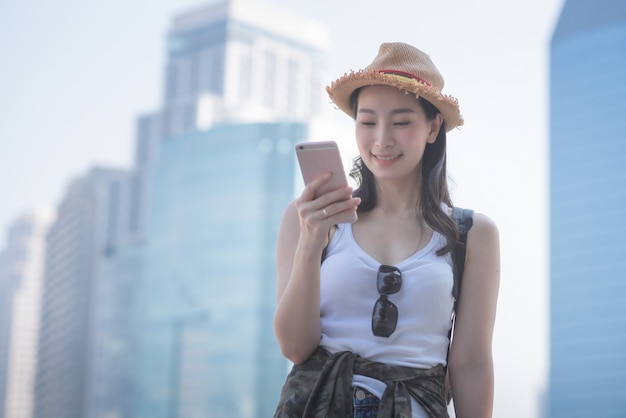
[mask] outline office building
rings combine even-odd
[[[327,100],[324,91],[325,52],[330,44],[328,29],[317,23],[257,1],[234,0],[214,2],[174,17],[167,36],[167,51],[162,108],[138,119],[131,222],[139,245],[131,249],[140,279],[135,290],[136,366],[133,418],[239,417],[262,418],[272,415],[288,367],[273,337],[272,320],[275,303],[275,238],[284,206],[292,199],[295,185],[293,146],[296,141],[308,139],[309,121],[321,113]]]
[[[208,131],[191,134],[162,143],[159,163],[155,172],[148,239],[145,249],[144,270],[138,295],[139,340],[137,404],[133,416],[137,418],[202,417],[223,417],[260,418],[272,416],[287,369],[287,363],[279,351],[273,335],[272,322],[275,303],[275,239],[284,207],[293,198],[295,165],[293,151],[294,143],[306,139],[307,127],[304,123],[285,123],[219,125]]]
[[[120,368],[112,353],[124,350],[124,341],[118,337],[126,323],[115,319],[119,317],[120,304],[124,302],[115,291],[117,277],[108,274],[127,224],[126,206],[123,202],[124,189],[128,187],[128,175],[125,171],[103,168],[93,168],[84,176],[72,181],[57,210],[57,217],[48,234],[38,349],[38,365],[34,390],[35,397],[34,418],[62,417],[67,418],[85,418],[111,416],[122,416],[119,405],[109,391],[122,389],[113,378]]]
[[[324,89],[327,78],[324,73],[326,52],[330,45],[330,33],[326,27],[317,22],[256,0],[218,0],[177,15],[172,20],[166,40],[162,107],[157,111],[143,115],[137,121],[135,164],[133,171],[133,183],[131,224],[135,242],[140,243],[144,241],[150,195],[150,180],[158,156],[161,141],[198,131],[209,130],[214,124],[290,121],[308,122],[323,112],[328,101]]]
[[[626,111],[626,3],[620,0],[566,0],[551,40],[550,63],[550,281],[550,363],[548,413],[549,418],[623,417],[626,391],[626,209],[626,120],[623,116]]]
[[[207,130],[212,124],[221,122],[242,123],[283,120],[304,121],[319,113],[324,102],[324,52],[330,44],[328,32],[325,27],[302,16],[295,15],[261,2],[248,0],[227,0],[213,3],[174,17],[167,39],[167,65],[165,70],[163,122],[164,137],[172,137],[199,129]]]
[[[39,316],[44,266],[46,234],[55,214],[49,209],[37,209],[18,217],[8,228],[6,248],[0,253],[0,418],[31,418],[33,406],[33,391],[35,375],[37,367],[37,346],[39,327]]]

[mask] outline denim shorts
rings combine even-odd
[[[380,399],[370,392],[360,387],[356,386],[353,389],[354,418],[374,418],[378,416],[378,414]]]

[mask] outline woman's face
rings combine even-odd
[[[426,144],[435,142],[443,119],[440,113],[434,120],[428,120],[422,108],[414,94],[407,94],[402,90],[389,86],[378,85],[364,87],[359,94],[357,103],[356,118],[356,138],[361,158],[378,180],[419,179],[418,175]]]

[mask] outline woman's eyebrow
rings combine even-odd
[[[410,113],[415,113],[415,109],[407,108],[399,108],[397,109],[393,109],[390,113],[393,115],[397,114]],[[377,114],[374,110],[366,108],[359,108],[358,113],[360,113]]]
[[[410,113],[415,113],[415,110],[410,108],[400,108],[392,110],[391,114],[395,114]]]

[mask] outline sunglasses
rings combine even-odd
[[[399,292],[402,284],[402,275],[399,269],[395,267],[387,265],[380,265],[377,277],[377,288],[380,295],[374,306],[372,314],[372,331],[375,336],[384,337],[389,337],[395,331],[398,318],[398,307],[390,301],[387,296]]]

